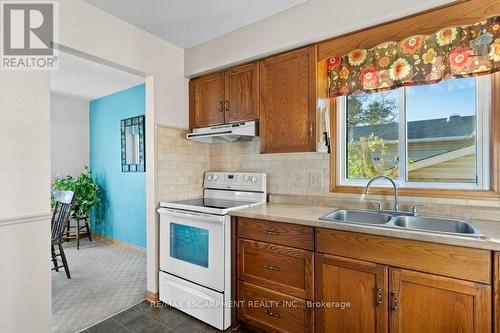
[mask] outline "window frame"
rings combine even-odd
[[[436,197],[460,199],[495,200],[500,199],[500,93],[496,92],[500,87],[500,73],[490,74],[490,89],[479,89],[483,97],[477,96],[485,100],[490,100],[489,125],[483,117],[484,126],[489,130],[490,136],[488,148],[489,152],[488,157],[482,167],[489,175],[489,179],[484,179],[483,184],[489,184],[489,190],[479,189],[450,188],[422,187],[409,186],[400,188],[400,194],[404,196],[423,197]],[[364,189],[364,184],[343,184],[340,180],[340,170],[338,158],[340,149],[340,145],[338,132],[339,126],[339,114],[340,108],[338,99],[329,99],[330,119],[330,126],[332,135],[331,139],[332,151],[330,158],[330,192],[339,193],[350,193],[354,194],[363,193]],[[374,185],[371,192],[381,195],[386,195],[391,193],[389,189],[381,182]],[[483,141],[486,136],[483,133]]]
[[[406,93],[409,87],[402,87],[397,89],[398,93],[398,104],[400,107],[398,121],[398,133],[399,135],[398,154],[400,158],[405,163],[400,163],[399,178],[394,180],[400,188],[420,188],[464,190],[489,190],[490,185],[489,180],[489,166],[489,157],[490,131],[489,127],[491,108],[491,80],[490,76],[484,76],[480,77],[476,77],[476,102],[477,110],[476,133],[479,133],[476,139],[476,157],[477,183],[422,182],[412,182],[408,180],[407,155],[408,157],[407,132],[407,124],[406,120],[407,112],[407,108]],[[347,144],[346,136],[347,130],[347,96],[337,97],[337,104],[339,107],[337,115],[338,131],[339,152],[337,155],[337,162],[339,166],[340,177],[339,177],[341,185],[365,186],[370,179],[348,179],[346,162]]]

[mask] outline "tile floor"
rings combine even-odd
[[[166,333],[210,333],[221,332],[216,329],[180,311],[170,307],[157,307],[151,306],[149,302],[144,301],[136,305],[81,332],[82,333],[125,333],[136,332],[153,333],[157,332]],[[241,329],[232,332],[243,333],[248,333],[249,331]],[[229,328],[226,332],[231,332]]]

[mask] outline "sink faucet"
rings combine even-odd
[[[392,185],[394,189],[394,211],[399,211],[398,194],[398,188],[396,183],[390,178],[386,176],[378,176],[373,178],[367,183],[364,194],[365,198],[368,194],[370,186],[377,180],[380,179],[385,179],[389,181]]]

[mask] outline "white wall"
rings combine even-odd
[[[0,107],[2,119],[0,130],[0,171],[0,251],[0,328],[0,332],[49,332],[51,322],[49,240],[50,182],[51,175],[50,158],[50,72],[34,71],[14,72],[0,71]],[[147,126],[154,134],[154,122],[184,128],[188,127],[187,96],[187,82],[184,78],[184,51],[138,28],[124,22],[91,6],[82,0],[59,0],[60,14],[60,44],[96,56],[113,63],[140,71],[154,77],[154,91],[148,91],[149,105],[153,105],[155,114],[149,115]],[[156,203],[154,187],[148,185],[147,207],[148,221],[148,290],[157,292],[157,227],[155,208]],[[148,164],[148,184],[155,184],[155,162]],[[148,146],[154,149],[154,135],[148,135]],[[154,154],[149,154],[149,158],[154,158]],[[24,272],[29,267],[29,273]]]
[[[0,332],[50,332],[50,321],[51,309],[50,294],[51,290],[49,253],[50,247],[49,237],[50,183],[50,89],[49,73],[29,71],[21,72],[12,72],[0,71],[0,111],[2,122],[0,130],[0,139],[2,143],[0,151],[0,312]]]
[[[183,79],[184,63],[184,50],[173,45],[149,33],[88,4],[82,0],[66,0],[59,1],[60,13],[60,44],[101,58],[107,61],[137,70],[144,73],[148,76],[154,76],[154,89],[155,117],[158,124],[174,126],[184,128],[188,128],[187,95],[187,80]]]
[[[26,218],[20,222],[18,217],[11,225],[6,219],[0,219],[0,262],[1,266],[0,275],[0,333],[17,333],[50,332],[51,304],[51,274],[49,258],[50,252],[50,241],[48,236],[50,229],[50,216],[36,217]]]
[[[84,166],[89,166],[89,105],[88,101],[78,99],[56,94],[51,94],[51,176],[53,181],[57,177],[64,177],[68,175],[76,176],[82,172]]]
[[[454,1],[455,0],[406,0],[362,1],[327,0],[309,0],[304,3],[228,33],[219,37],[185,50],[185,75],[189,77],[226,66],[240,63],[333,37],[384,22],[405,16]]]

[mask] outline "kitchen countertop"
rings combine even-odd
[[[490,250],[496,251],[500,251],[500,222],[474,220],[470,222],[486,237],[484,238],[476,238],[464,236],[458,236],[436,233],[415,231],[390,227],[364,225],[341,222],[334,222],[319,220],[320,217],[336,209],[341,208],[345,209],[348,207],[330,207],[310,206],[292,205],[272,203],[267,203],[252,207],[235,211],[231,211],[229,215],[234,216],[259,219],[324,228],[362,233],[422,241],[466,247]]]

